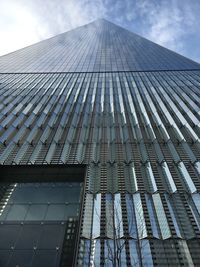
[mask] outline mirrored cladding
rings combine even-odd
[[[176,53],[158,45],[142,37],[105,20],[100,19],[93,22],[70,31],[19,50],[1,57],[0,58],[0,73],[22,72],[33,72],[37,73],[48,72],[90,72],[121,71],[137,71],[160,70],[177,70],[200,69],[199,64]],[[29,108],[27,107],[27,113]]]

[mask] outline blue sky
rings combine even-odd
[[[85,24],[98,18],[104,18],[109,20],[151,40],[159,44],[200,62],[200,0],[103,0],[0,0],[0,30],[1,34],[0,51],[0,55],[2,55],[63,32],[67,31],[78,26]]]

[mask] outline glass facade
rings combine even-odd
[[[0,73],[17,72],[24,73],[31,72],[77,72],[132,71],[168,70],[176,70],[199,69],[200,65],[197,63],[158,45],[142,37],[105,20],[100,19],[81,27],[79,27],[71,31],[59,35],[49,39],[19,50],[1,57],[0,64]]]
[[[80,184],[76,183],[58,183],[17,183],[9,185],[2,201],[3,206],[0,213],[0,256],[0,266],[30,266],[53,267],[60,266],[62,252],[66,237],[71,238],[77,227],[76,226],[80,210],[80,195],[81,189]],[[70,242],[75,242],[72,238]],[[74,253],[71,247],[71,253]]]
[[[200,65],[160,46],[104,20],[100,20],[0,58],[0,164],[9,166],[44,165],[69,166],[83,164],[87,165],[83,204],[79,206],[79,188],[68,183],[44,183],[43,178],[37,183],[0,184],[0,260],[8,267],[16,265],[19,259],[23,258],[25,266],[53,266],[58,266],[60,259],[67,253],[67,249],[62,249],[67,227],[74,223],[68,219],[77,216],[77,209],[81,210],[81,217],[76,266],[200,266],[200,260],[200,168]],[[41,239],[42,233],[49,237]]]

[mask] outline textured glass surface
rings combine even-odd
[[[162,238],[165,239],[169,238],[171,234],[170,235],[170,231],[166,216],[164,210],[161,199],[159,194],[154,194],[152,197],[154,204],[156,214],[157,218],[160,228]]]
[[[93,238],[99,237],[100,235],[100,226],[101,210],[101,194],[97,194],[94,199],[94,203],[93,220],[93,225],[92,234]]]
[[[197,189],[196,188],[188,172],[183,163],[184,162],[180,162],[178,165],[178,169],[179,169],[182,176],[184,180],[189,191],[189,192],[194,193],[195,193]]]
[[[90,259],[90,241],[88,240],[84,240],[83,244],[81,249],[83,250],[83,261],[81,262],[81,266],[87,267],[89,265]]]
[[[92,215],[93,211],[92,213],[93,205],[93,196],[92,194],[88,194],[86,195],[85,204],[85,208],[84,212],[85,216],[84,217],[83,226],[82,235],[87,238],[90,238],[91,234]]]
[[[115,235],[114,218],[113,196],[110,194],[106,194],[106,219],[105,217],[106,223],[105,221],[106,225],[106,236],[109,238],[113,238]]]
[[[169,195],[166,194],[165,197],[167,202],[168,208],[170,212],[171,216],[174,226],[176,233],[179,238],[182,238],[182,235],[180,230],[181,228],[179,224],[178,225],[177,216],[175,213],[175,208],[174,210],[169,196]]]
[[[167,164],[165,163],[167,162],[163,162],[162,167],[163,172],[168,186],[169,186],[169,191],[174,193],[175,191],[176,193],[177,189],[172,177],[171,173],[170,172]]]
[[[142,261],[142,265],[145,267],[153,267],[154,265],[153,261],[150,247],[149,240],[140,240],[140,248],[138,249],[141,249]]]
[[[139,267],[141,264],[140,258],[138,254],[138,248],[137,244],[138,245],[136,241],[134,240],[130,240],[129,242],[129,246],[131,251],[130,260],[132,266],[134,266]]]
[[[129,235],[134,238],[137,238],[138,234],[137,230],[137,226],[135,216],[134,208],[134,204],[132,196],[130,194],[126,194],[126,207],[127,211],[128,227]]]
[[[157,221],[155,215],[155,210],[153,206],[152,198],[151,196],[146,194],[145,196],[147,205],[148,212],[150,220],[151,227],[152,233],[154,237],[159,238],[159,229],[157,223]]]
[[[200,195],[198,194],[193,194],[192,197],[195,204],[196,208],[197,209],[199,214],[200,214]]]
[[[138,238],[145,238],[147,235],[146,227],[145,222],[143,210],[142,204],[141,200],[140,195],[141,194],[137,193],[133,195],[134,208],[136,221],[137,225]]]
[[[114,240],[106,240],[104,244],[105,250],[104,249],[105,257],[105,266],[112,266],[117,264],[120,266],[126,266],[126,262],[125,245],[124,240],[120,240],[117,242],[112,241]]]
[[[101,253],[100,244],[100,240],[98,239],[96,240],[94,240],[92,246],[93,244],[94,249],[93,250],[91,262],[94,263],[94,266],[100,266],[100,251]]]
[[[197,210],[196,207],[194,203],[191,198],[188,198],[188,203],[191,211],[193,215],[193,219],[194,218],[198,228],[200,231],[200,216],[198,212],[198,208]]]
[[[121,238],[123,235],[123,223],[122,214],[121,203],[120,194],[115,194],[114,199],[114,227],[115,231],[114,236],[117,238]]]

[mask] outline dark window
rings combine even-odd
[[[1,166],[2,182],[1,186],[5,188],[5,180],[7,188],[1,200],[2,208],[0,212],[0,266],[26,266],[57,267],[62,263],[72,265],[74,259],[77,243],[77,232],[79,224],[80,210],[84,185],[84,166],[77,165],[77,167],[45,166],[12,166]]]

